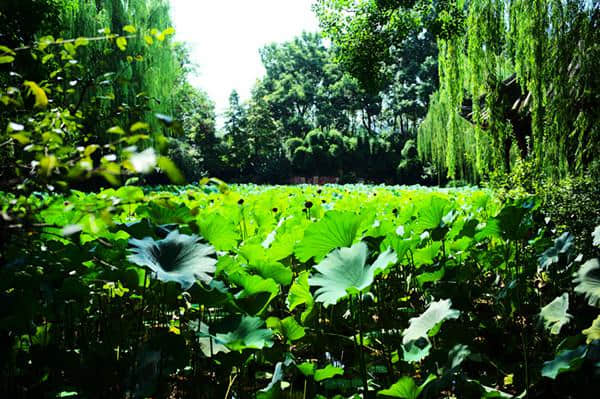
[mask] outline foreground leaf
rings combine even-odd
[[[332,378],[335,376],[344,374],[344,369],[341,367],[336,367],[332,365],[327,365],[325,368],[321,369],[317,369],[314,374],[314,377],[315,381],[319,382],[328,379]]]
[[[276,398],[280,395],[281,391],[281,383],[283,380],[283,362],[278,362],[275,367],[271,380],[267,387],[259,391],[256,396],[257,399],[269,399]]]
[[[207,215],[202,215],[202,217],[198,219],[198,224],[200,228],[200,232],[218,251],[227,251],[236,248],[239,240],[240,240],[240,235],[238,231],[236,231],[235,226],[231,221],[218,214],[211,214]]]
[[[296,248],[295,253],[296,257],[302,262],[307,262],[310,258],[314,257],[317,262],[321,261],[330,251],[336,248],[347,247],[351,246],[356,238],[362,218],[354,213],[346,212],[331,211],[326,213],[320,221],[309,226],[305,231],[304,237]]]
[[[395,254],[389,250],[381,254],[371,267],[366,265],[368,250],[367,246],[364,242],[360,242],[349,248],[342,248],[334,251],[324,260],[318,265],[314,267],[319,273],[309,278],[308,283],[312,286],[320,287],[316,292],[316,301],[321,302],[326,306],[336,304],[340,299],[345,298],[348,294],[352,294],[362,292],[368,289],[374,280],[375,273],[386,268],[390,263],[394,263],[397,260]]]
[[[232,350],[239,351],[246,349],[261,349],[273,346],[272,335],[273,335],[271,330],[262,328],[264,323],[259,317],[243,316],[236,325],[233,331],[223,334],[222,333],[216,334],[217,341]]]
[[[592,234],[593,241],[593,245],[600,247],[600,225],[596,227]]]
[[[600,306],[600,265],[597,259],[592,259],[582,265],[576,275],[573,281],[574,283],[578,284],[574,289],[576,293],[584,294],[588,300],[588,303],[592,306]]]
[[[211,282],[212,276],[208,273],[214,273],[215,269],[216,259],[209,256],[215,253],[213,246],[199,243],[200,236],[180,234],[176,229],[168,234],[166,238],[161,240],[155,240],[151,237],[147,237],[141,240],[133,238],[129,240],[132,253],[126,258],[132,263],[149,268],[157,279],[166,282],[174,281],[180,284],[183,289],[188,290],[197,279],[207,284]]]
[[[276,331],[284,337],[288,343],[298,340],[305,336],[305,329],[300,325],[296,321],[293,317],[288,317],[282,320],[276,317],[269,317],[266,322],[268,328]]]
[[[378,395],[382,395],[390,397],[408,399],[417,399],[423,390],[429,383],[437,378],[437,377],[433,375],[429,375],[425,382],[419,386],[417,386],[414,379],[407,376],[403,377],[389,388],[378,392]]]
[[[587,336],[586,343],[588,344],[592,343],[592,341],[600,339],[600,316],[598,316],[593,322],[591,326],[587,329],[583,330],[582,333]]]
[[[425,338],[428,339],[428,333],[438,324],[450,319],[457,319],[461,312],[450,308],[452,304],[450,299],[446,299],[431,303],[426,311],[421,316],[409,319],[409,328],[406,329],[403,334],[403,345],[421,338]]]
[[[562,350],[553,360],[545,362],[541,372],[542,376],[554,379],[560,374],[568,371],[572,371],[576,370],[580,367],[584,360],[588,350],[586,345],[582,345],[572,350]]]
[[[314,306],[314,300],[312,295],[310,292],[308,280],[309,272],[302,272],[295,280],[290,289],[287,299],[287,306],[290,311],[294,310],[297,306],[306,305],[306,309],[301,315],[301,320],[303,324],[312,311]]]
[[[560,333],[562,326],[568,323],[573,316],[567,313],[569,305],[569,298],[568,293],[565,293],[561,296],[556,298],[550,303],[542,308],[540,313],[540,317],[544,324],[545,328],[550,330],[551,334],[556,335]]]
[[[424,202],[418,212],[419,216],[416,223],[416,227],[418,232],[429,229],[435,229],[441,225],[444,217],[447,213],[447,209],[451,204],[447,199],[437,196],[432,195],[426,202]]]
[[[574,236],[568,232],[564,232],[561,236],[554,240],[553,246],[544,251],[538,259],[539,264],[541,270],[546,270],[553,264],[558,263],[560,255],[568,253],[572,247],[574,243]]]

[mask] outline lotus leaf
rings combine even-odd
[[[350,294],[362,292],[367,290],[373,282],[376,273],[388,267],[388,265],[397,261],[395,253],[388,249],[388,250],[380,254],[377,260],[370,266],[366,265],[368,250],[367,246],[364,242],[360,242],[349,248],[342,248],[334,251],[327,256],[321,263],[314,267],[319,272],[308,279],[309,286],[315,286],[320,287],[316,292],[316,301],[321,302],[326,306],[333,305]]]
[[[404,331],[403,336],[403,345],[421,338],[425,338],[428,339],[428,333],[438,324],[450,319],[457,319],[461,312],[450,308],[452,304],[450,299],[446,299],[431,303],[426,311],[421,316],[409,319],[409,328]]]
[[[583,264],[575,275],[574,282],[578,284],[574,289],[576,293],[584,294],[588,300],[588,303],[592,306],[600,306],[600,265],[597,259],[592,259]]]
[[[562,326],[568,323],[572,317],[567,311],[569,306],[569,298],[568,293],[564,293],[564,294],[556,298],[550,303],[542,308],[540,313],[540,317],[543,321],[545,329],[550,329],[551,334],[556,335],[560,333]]]
[[[184,290],[189,289],[197,279],[207,284],[211,282],[212,276],[208,273],[214,273],[216,259],[209,256],[215,253],[214,247],[199,242],[200,236],[180,234],[176,229],[168,234],[166,238],[159,240],[155,240],[151,237],[147,237],[141,240],[133,238],[129,240],[132,253],[126,258],[132,263],[149,268],[157,279],[166,282],[178,282]]]

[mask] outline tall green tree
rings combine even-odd
[[[174,110],[177,120],[173,124],[181,124],[181,128],[176,131],[174,136],[170,138],[169,151],[171,157],[179,167],[189,181],[195,181],[204,176],[218,176],[221,168],[220,157],[222,151],[219,140],[216,136],[216,116],[214,103],[205,92],[193,86],[185,80],[188,76],[184,76],[174,95],[177,100],[177,105]]]
[[[234,90],[230,94],[228,107],[225,113],[224,127],[225,135],[224,139],[227,144],[227,151],[229,163],[235,171],[235,175],[242,176],[247,175],[249,171],[251,157],[253,153],[254,141],[249,135],[248,128],[248,120],[247,109],[241,101],[238,92]]]
[[[152,113],[158,113],[170,115],[174,113],[177,100],[173,94],[185,73],[186,59],[175,43],[170,43],[166,46],[156,46],[159,42],[169,41],[173,31],[168,0],[100,0],[96,1],[80,0],[72,0],[72,6],[63,8],[60,17],[65,26],[62,32],[58,32],[64,37],[94,37],[100,32],[109,33],[126,33],[132,38],[119,42],[121,49],[129,55],[125,62],[106,50],[111,44],[104,41],[91,43],[83,55],[81,62],[89,67],[85,76],[79,84],[84,85],[90,98],[100,93],[105,100],[98,104],[91,104],[96,110],[97,117],[88,121],[87,126],[91,129],[105,129],[114,125],[114,121],[104,117],[103,113],[112,114],[115,110],[132,121],[143,119],[155,129],[160,128]],[[145,34],[137,40],[132,40],[140,30],[154,28],[153,34]],[[98,80],[97,78],[108,71],[112,72]],[[87,103],[85,97],[82,102]]]

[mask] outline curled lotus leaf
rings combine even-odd
[[[409,319],[409,326],[403,333],[403,344],[407,344],[418,339],[423,338],[428,339],[428,333],[445,320],[456,319],[460,316],[460,311],[451,308],[452,304],[451,299],[447,299],[434,302],[432,302],[424,313],[417,317]]]
[[[198,280],[207,284],[211,282],[212,276],[216,268],[216,259],[210,256],[216,253],[212,246],[199,242],[201,238],[196,235],[190,235],[180,234],[178,230],[174,230],[163,239],[155,240],[151,237],[146,237],[142,240],[133,238],[129,240],[131,253],[127,258],[131,263],[150,269],[155,278],[162,281],[179,283],[183,289],[187,290]]]
[[[540,312],[540,318],[543,322],[546,329],[550,330],[551,334],[558,335],[563,326],[568,323],[573,316],[567,313],[569,305],[569,297],[568,293],[564,293],[564,294],[556,298],[547,305],[542,308]]]
[[[372,265],[367,265],[368,249],[364,242],[359,242],[351,247],[334,250],[320,263],[313,268],[318,272],[308,279],[309,285],[319,287],[315,294],[315,302],[321,302],[325,306],[334,305],[349,295],[367,291],[373,282],[376,275],[397,261],[396,254],[389,249],[381,254]]]
[[[575,275],[573,282],[578,284],[575,288],[575,292],[585,295],[588,300],[588,303],[592,306],[600,306],[600,264],[598,259],[591,259],[583,264]]]

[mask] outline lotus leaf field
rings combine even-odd
[[[391,186],[230,186],[213,180],[206,185],[144,188],[129,186],[92,193],[72,191],[68,195],[36,194],[29,197],[0,196],[3,214],[36,216],[34,220],[8,222],[7,228],[27,233],[2,237],[3,265],[0,269],[0,323],[2,390],[13,397],[141,398],[146,397],[201,398],[576,398],[583,392],[598,392],[600,363],[600,267],[598,260],[578,254],[578,241],[569,233],[556,228],[535,196],[501,200],[491,191],[473,188],[445,189]],[[599,251],[600,227],[588,239]]]

